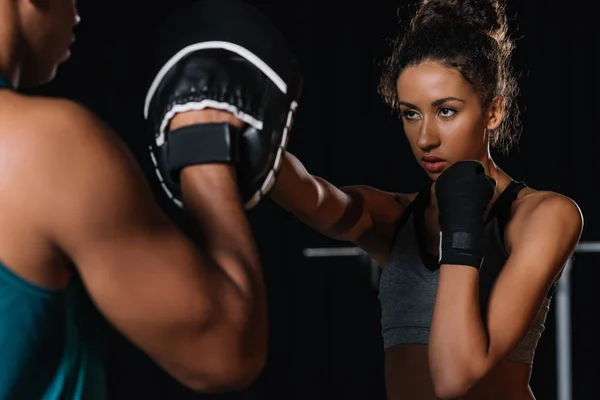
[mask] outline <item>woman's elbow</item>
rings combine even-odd
[[[440,400],[455,400],[463,398],[467,392],[461,388],[452,386],[443,386],[439,385],[434,387],[434,393],[436,398]]]
[[[433,385],[433,390],[436,397],[441,400],[453,400],[460,399],[467,395],[473,384],[467,376],[457,371],[450,371],[442,375],[432,377]]]

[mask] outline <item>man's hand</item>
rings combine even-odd
[[[206,123],[226,123],[234,126],[240,130],[245,127],[245,123],[239,119],[235,117],[232,113],[225,111],[213,109],[206,109],[202,110],[197,110],[183,112],[176,114],[170,122],[169,127],[169,131],[171,131],[187,126]]]

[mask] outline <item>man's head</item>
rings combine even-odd
[[[30,87],[46,83],[54,78],[58,65],[66,60],[69,56],[69,48],[74,39],[73,28],[79,21],[75,0],[4,0],[12,2],[12,9],[14,33],[13,39],[15,44],[12,57],[16,58],[19,77],[18,81],[20,87]]]

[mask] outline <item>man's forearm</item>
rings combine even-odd
[[[187,167],[181,172],[181,181],[184,206],[194,219],[203,236],[203,251],[225,274],[237,287],[239,296],[237,300],[225,302],[236,309],[227,311],[237,315],[242,315],[242,330],[249,329],[245,338],[255,344],[266,338],[266,297],[261,264],[251,230],[238,191],[234,167],[223,164],[207,164]]]
[[[222,261],[227,264],[232,258],[237,259],[248,265],[259,265],[258,256],[248,221],[239,195],[233,166],[223,164],[206,164],[186,167],[181,174],[181,183],[183,196],[184,208],[195,220],[204,237],[204,241],[206,245],[205,251],[216,261]],[[236,282],[243,283],[236,278]]]
[[[180,178],[184,207],[195,220],[196,224],[204,238],[204,252],[221,266],[243,292],[249,290],[256,283],[262,288],[262,275],[258,255],[238,190],[235,169],[232,165],[222,164],[202,164],[188,166],[181,171]],[[227,123],[241,129],[245,124],[230,113],[221,110],[205,109],[204,110],[184,112],[176,114],[171,121],[169,129],[173,130],[190,125],[206,123]],[[240,270],[240,263],[248,267]]]

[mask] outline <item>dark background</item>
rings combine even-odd
[[[268,288],[271,325],[269,362],[263,374],[253,386],[239,394],[212,396],[191,393],[179,386],[125,340],[116,336],[111,353],[111,388],[115,399],[384,399],[382,368],[383,361],[377,294],[371,287],[368,260],[357,258],[306,259],[301,252],[306,247],[346,246],[311,231],[268,200],[249,213],[264,264]],[[296,0],[250,0],[280,28],[298,56],[305,75],[304,91],[288,149],[302,160],[309,171],[338,185],[367,184],[386,190],[417,191],[424,177],[403,137],[400,120],[384,107],[376,92],[379,73],[378,62],[387,55],[387,40],[398,32],[398,17],[415,8],[400,0],[371,0],[367,2]],[[597,210],[598,127],[600,42],[593,2],[525,0],[508,2],[511,32],[517,41],[513,64],[520,74],[520,103],[523,132],[519,147],[506,156],[495,156],[500,166],[512,176],[534,188],[557,191],[573,198],[582,209],[586,221],[582,241],[595,241],[600,237]],[[145,55],[153,48],[149,36],[153,27],[184,1],[82,0],[78,2],[82,19],[70,61],[60,69],[56,81],[38,90],[47,95],[65,96],[85,104],[100,115],[124,138],[151,178],[142,110],[147,81]],[[579,255],[572,275],[573,399],[595,398],[594,384],[600,377],[596,361],[599,351],[595,292],[599,278],[596,255]],[[555,307],[553,307],[538,349],[531,385],[538,399],[556,399]],[[169,213],[174,210],[158,190],[156,194]]]

